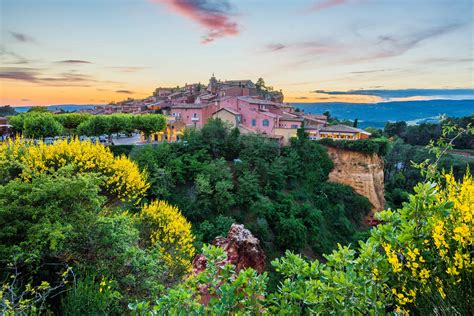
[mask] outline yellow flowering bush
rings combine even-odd
[[[186,272],[190,270],[191,266],[191,260],[194,255],[194,251],[193,242],[194,238],[191,232],[191,225],[181,213],[179,209],[165,201],[155,201],[144,206],[140,214],[140,218],[143,224],[145,233],[151,244],[159,247],[165,261],[174,272]]]
[[[446,174],[441,177],[445,185],[431,183],[419,184],[415,189],[416,194],[410,196],[410,201],[404,205],[403,209],[393,212],[389,210],[380,213],[379,218],[386,222],[375,230],[372,235],[377,237],[382,246],[389,268],[388,274],[392,284],[391,291],[399,312],[406,313],[414,306],[421,311],[449,314],[461,311],[468,311],[472,303],[472,281],[474,264],[472,259],[473,245],[474,182],[468,171],[462,180],[456,181],[452,174]]]
[[[144,195],[149,186],[146,174],[140,171],[137,165],[125,157],[114,157],[110,150],[102,145],[80,141],[76,138],[69,141],[58,141],[51,145],[47,145],[41,142],[35,144],[31,141],[19,138],[0,143],[0,169],[3,173],[7,171],[11,174],[2,174],[3,178],[16,177],[28,182],[34,177],[43,173],[51,173],[67,165],[74,165],[80,173],[87,172],[96,173],[105,177],[104,189],[109,196],[128,202],[138,202]]]

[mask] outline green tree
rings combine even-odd
[[[48,112],[48,108],[44,106],[33,106],[28,109],[27,113],[46,113]]]
[[[49,113],[33,112],[26,115],[24,120],[23,131],[25,136],[34,138],[35,137],[39,138],[59,136],[63,132],[63,128],[61,124],[55,120],[52,114]]]
[[[133,130],[132,126],[132,121],[133,119],[131,115],[127,114],[113,114],[109,116],[108,115],[109,123],[109,134],[114,133],[127,132],[127,133],[132,131]]]
[[[109,135],[110,129],[110,119],[103,115],[95,115],[97,116],[92,116],[88,119],[84,121],[77,126],[77,133],[80,135],[93,136],[97,136],[105,134]]]
[[[4,106],[0,106],[0,117],[13,116],[17,114],[16,109],[10,106],[10,105],[6,105]]]
[[[143,115],[139,115],[133,116],[132,124],[133,128],[138,130],[142,132],[147,140],[151,134],[161,131],[165,128],[166,124],[166,120],[164,116],[159,114],[147,114]]]
[[[77,127],[82,123],[87,120],[91,118],[90,114],[68,113],[64,113],[60,114],[54,115],[54,118],[67,130],[69,135],[75,134],[76,132]]]

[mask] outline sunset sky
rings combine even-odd
[[[213,72],[218,79],[256,79],[260,77],[276,89],[282,89],[288,102],[374,102],[392,100],[443,98],[459,99],[474,98],[474,51],[473,0],[464,0],[219,0],[1,0],[0,81],[0,105],[95,104],[149,96],[156,87],[182,85],[195,82],[206,83]]]

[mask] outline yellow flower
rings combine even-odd
[[[187,221],[178,208],[169,204],[165,201],[155,201],[144,206],[141,212],[140,217],[143,222],[149,229],[149,236],[151,243],[159,245],[165,261],[169,266],[175,269],[189,271],[191,267],[191,260],[194,255],[194,249],[193,244],[194,238],[191,232],[191,224]]]

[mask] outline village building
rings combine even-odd
[[[150,135],[149,139],[145,139],[143,132],[140,136],[141,141],[144,142],[152,141],[153,142],[176,142],[181,140],[185,130],[186,126],[184,122],[173,117],[166,117],[167,121],[166,126],[164,130]]]
[[[364,139],[368,139],[371,134],[361,129],[348,126],[339,124],[339,125],[328,126],[324,127],[319,130],[319,138],[343,139],[353,140]]]

